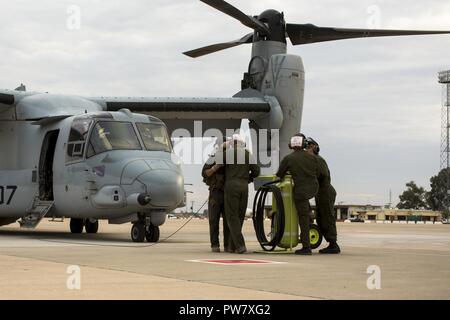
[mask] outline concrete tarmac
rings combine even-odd
[[[450,225],[363,224],[359,223],[338,223],[339,242],[343,252],[339,255],[321,255],[317,253],[307,257],[288,254],[273,254],[251,253],[242,255],[210,252],[207,220],[194,219],[171,238],[155,245],[147,243],[137,244],[130,242],[130,225],[109,225],[105,222],[101,222],[98,234],[69,234],[69,219],[63,222],[43,221],[36,230],[21,230],[17,224],[0,228],[0,299],[230,299],[234,300],[255,299],[450,299]],[[260,250],[250,219],[244,224],[244,233],[249,251]],[[216,264],[200,262],[209,259],[241,260],[247,259],[277,262],[272,264]],[[161,229],[161,240],[169,236],[188,220],[169,220]],[[73,265],[80,267],[80,289],[69,289],[67,283],[71,276],[67,268]],[[369,289],[367,283],[372,274],[367,272],[370,266],[379,266],[381,289]]]

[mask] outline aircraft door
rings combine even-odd
[[[53,179],[53,166],[55,155],[55,151],[58,139],[59,134],[60,130],[54,130],[46,133],[42,145],[41,149],[41,153],[39,163],[39,196],[41,200],[50,201],[54,201],[54,193],[53,188],[54,184]]]

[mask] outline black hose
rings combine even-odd
[[[258,241],[264,251],[273,251],[280,242],[284,234],[285,220],[285,214],[281,190],[277,186],[273,185],[281,181],[277,180],[266,184],[259,188],[255,196],[253,207],[253,223]],[[267,239],[264,228],[264,222],[265,204],[267,196],[271,192],[273,195],[277,209],[276,214],[272,215],[272,221],[276,217],[276,233],[272,237],[271,242]]]

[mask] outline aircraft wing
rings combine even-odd
[[[99,110],[110,111],[117,111],[121,109],[128,109],[133,112],[151,115],[160,119],[166,124],[171,135],[177,128],[187,130],[191,136],[204,136],[206,131],[210,129],[218,129],[225,135],[227,129],[240,129],[242,119],[249,119],[255,126],[270,129],[280,129],[283,121],[283,113],[277,99],[269,96],[263,96],[259,91],[248,89],[242,91],[230,98],[164,98],[142,97],[98,97],[61,99],[61,97],[49,95],[44,97],[34,92],[28,92],[13,90],[0,90],[0,119],[7,120],[13,120],[17,118],[15,108],[24,97],[36,95],[38,101],[29,102],[33,107],[29,113],[35,115],[29,119],[52,118],[47,121],[57,119],[51,116],[66,116],[73,113],[57,113],[48,111],[48,107],[60,106],[62,110],[72,110],[68,107],[83,105],[82,108],[88,110],[82,100],[92,104],[90,110],[97,106]],[[34,124],[41,125],[47,123],[42,121]],[[46,116],[36,116],[36,109],[38,115],[44,114]],[[209,131],[206,135],[215,135]],[[67,104],[66,109],[62,107]]]
[[[147,114],[158,118],[164,121],[171,133],[177,129],[187,129],[194,136],[203,135],[204,131],[215,128],[225,132],[226,129],[240,129],[241,119],[257,120],[268,116],[279,106],[277,101],[261,95],[250,97],[255,92],[246,92],[246,94],[239,94],[232,98],[161,98],[111,97],[91,98],[89,99],[101,105],[105,111],[117,111],[121,109],[128,109],[133,112]],[[202,121],[201,129],[194,130],[194,122]]]

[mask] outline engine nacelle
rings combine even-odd
[[[254,148],[253,152],[258,152],[259,158],[266,157],[266,155],[271,154],[272,161],[271,165],[274,169],[278,164],[273,156],[279,154],[280,160],[290,152],[288,145],[291,137],[300,132],[302,117],[304,96],[305,78],[305,73],[302,59],[299,56],[286,54],[274,54],[267,58],[266,53],[272,54],[273,52],[282,51],[282,44],[263,42],[259,42],[257,47],[254,51],[264,56],[253,56],[249,67],[249,71],[245,76],[243,83],[244,87],[250,87],[271,104],[271,114],[255,119],[250,124],[253,129],[280,129],[277,137],[269,136],[266,145],[268,150],[261,150],[262,143],[258,147],[258,151]],[[267,174],[274,173],[268,171]]]
[[[283,114],[283,124],[280,130],[280,157],[282,158],[289,153],[288,145],[291,137],[295,134],[300,132],[302,117],[304,96],[305,78],[305,73],[302,59],[300,56],[285,54],[272,55],[269,61],[265,77],[262,82],[261,91],[264,96],[272,96],[276,97],[281,106]]]

